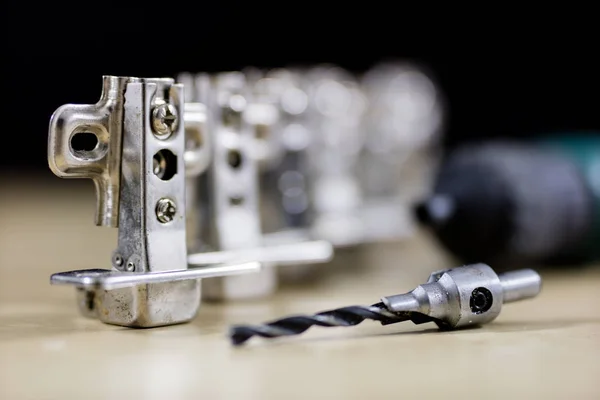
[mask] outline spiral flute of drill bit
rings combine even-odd
[[[239,345],[245,342],[253,336],[260,336],[266,338],[272,338],[295,335],[301,334],[313,326],[330,327],[342,327],[355,326],[368,319],[380,322],[385,325],[393,323],[405,321],[411,318],[405,313],[395,313],[388,311],[382,303],[378,303],[371,306],[350,306],[322,312],[311,316],[303,315],[293,316],[284,318],[265,324],[252,326],[250,325],[239,325],[233,327],[230,334],[233,344]]]
[[[512,271],[497,275],[492,268],[484,264],[474,264],[432,273],[427,282],[408,293],[383,297],[380,302],[371,306],[350,306],[319,313],[312,316],[292,316],[261,325],[251,326],[241,325],[232,327],[230,336],[234,345],[241,345],[253,336],[272,338],[301,334],[312,326],[335,327],[355,326],[367,319],[375,320],[384,325],[411,320],[415,325],[433,321],[441,329],[449,329],[486,324],[494,320],[500,313],[503,304],[534,297],[541,291],[541,278],[535,271],[528,269]]]

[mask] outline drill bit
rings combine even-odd
[[[238,325],[231,328],[230,337],[234,345],[241,345],[254,336],[273,338],[301,334],[313,326],[332,327],[344,327],[357,325],[367,319],[373,320],[385,325],[411,320],[415,325],[433,321],[441,329],[452,329],[465,326],[480,325],[490,322],[498,316],[503,304],[537,296],[541,289],[541,278],[535,271],[528,269],[513,271],[497,275],[492,268],[484,264],[474,264],[432,273],[428,281],[410,292],[398,295],[384,297],[381,302],[368,306],[352,306],[335,309],[309,316],[305,315],[291,316],[260,325]]]
[[[252,326],[242,325],[233,327],[230,334],[232,341],[235,345],[240,345],[249,339],[253,336],[260,336],[266,338],[295,335],[302,333],[313,326],[332,327],[344,327],[357,325],[367,319],[377,321],[385,325],[405,321],[411,317],[406,313],[394,313],[387,310],[384,304],[380,302],[369,306],[350,306],[322,312],[312,315],[304,315],[292,316],[280,319],[261,325]]]

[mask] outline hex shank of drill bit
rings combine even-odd
[[[540,275],[536,272],[530,269],[520,269],[522,270],[510,271],[498,275],[503,289],[503,302],[506,303],[522,300],[534,297],[540,293],[542,284]]]

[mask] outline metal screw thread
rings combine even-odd
[[[156,209],[156,215],[158,220],[162,223],[167,223],[173,220],[176,213],[176,206],[174,202],[170,199],[166,198],[162,198],[157,202]]]
[[[162,139],[165,139],[171,135],[177,128],[178,124],[178,115],[176,107],[168,103],[164,103],[155,107],[152,112],[152,126],[153,130],[158,137]]]

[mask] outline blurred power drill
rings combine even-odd
[[[444,247],[464,262],[483,262],[506,268],[528,264],[547,265],[578,264],[600,259],[600,134],[574,134],[551,137],[531,143],[499,141],[465,145],[451,152],[441,166],[431,196],[416,206],[416,215],[420,222],[431,229]]]

